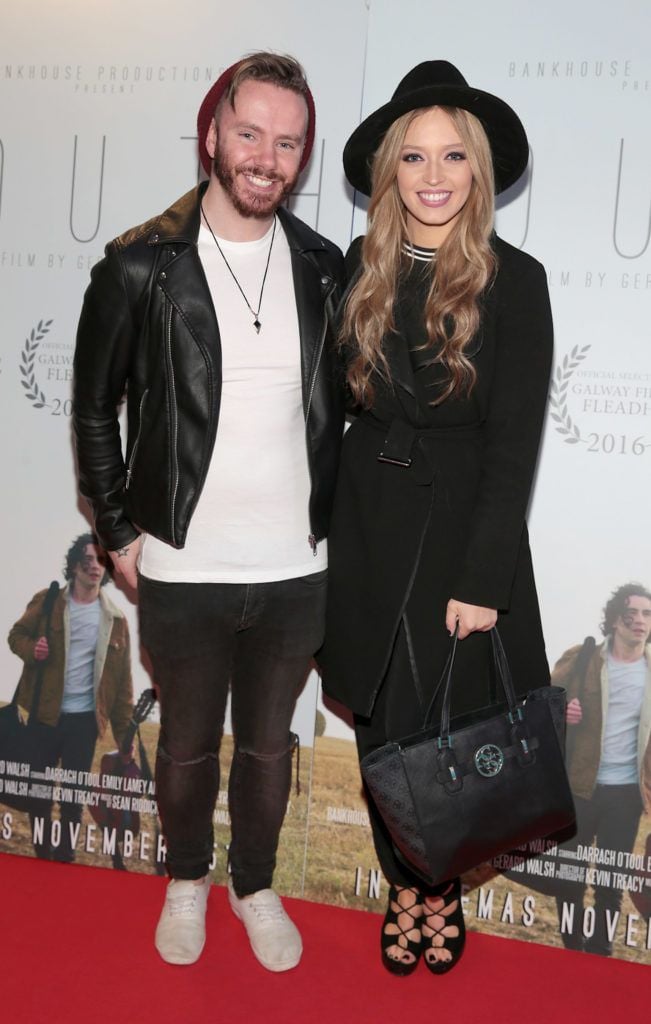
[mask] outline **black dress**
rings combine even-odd
[[[326,640],[319,657],[326,692],[355,712],[359,756],[387,741],[417,730],[447,657],[450,641],[444,622],[449,598],[499,610],[498,625],[519,693],[550,682],[525,521],[544,415],[552,353],[552,323],[544,268],[532,258],[495,237],[498,273],[484,297],[480,330],[468,349],[478,376],[470,397],[454,395],[435,406],[430,403],[442,386],[445,372],[433,351],[420,348],[425,335],[422,312],[432,267],[405,256],[395,311],[397,332],[384,342],[392,383],[377,380],[373,407],[357,417],[345,436],[329,539],[329,583]],[[489,636],[477,632],[459,643],[453,713],[463,713],[491,702]],[[383,828],[370,806],[378,857],[390,882],[414,884],[394,855]],[[359,260],[359,243],[353,243],[349,257]]]

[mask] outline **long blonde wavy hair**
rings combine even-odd
[[[493,278],[496,268],[496,257],[489,243],[494,221],[494,178],[490,146],[480,120],[462,108],[441,107],[452,119],[466,152],[473,176],[470,193],[458,219],[436,254],[436,269],[426,301],[424,314],[427,339],[422,348],[437,348],[432,359],[443,364],[448,374],[447,383],[431,404],[439,404],[456,391],[463,395],[471,392],[476,376],[474,366],[465,353],[479,326],[482,294]],[[397,171],[406,133],[413,120],[426,111],[418,109],[399,117],[387,131],[374,157],[372,172],[372,191],[368,214],[368,229],[362,245],[362,273],[350,292],[345,305],[340,335],[341,343],[354,353],[348,369],[348,381],[356,401],[364,407],[371,407],[374,395],[372,376],[377,373],[388,382],[389,372],[382,342],[395,329],[394,308],[404,241],[409,239],[404,208],[397,186]]]

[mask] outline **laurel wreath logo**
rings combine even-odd
[[[37,383],[34,370],[34,360],[36,352],[42,339],[49,331],[54,319],[45,321],[41,320],[31,331],[25,342],[21,355],[20,371],[23,376],[21,383],[25,390],[25,396],[32,403],[34,408],[43,408],[48,406],[45,395]]]
[[[581,432],[571,417],[567,403],[567,390],[572,376],[575,370],[586,357],[592,345],[581,346],[575,345],[570,352],[556,368],[550,389],[550,410],[551,419],[556,423],[555,430],[564,437],[565,444],[576,444],[582,441]]]

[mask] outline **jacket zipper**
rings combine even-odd
[[[141,435],[143,426],[142,418],[143,416],[143,411],[149,388],[146,388],[142,395],[139,406],[139,417],[138,430],[130,457],[126,475],[125,490],[128,490],[129,488],[133,473],[133,469]]]
[[[171,536],[174,544],[175,540],[175,507],[179,480],[177,447],[178,439],[178,421],[176,413],[176,393],[174,372],[172,358],[171,338],[173,306],[170,304],[167,327],[166,346],[171,397],[170,408],[171,430],[171,451],[173,462],[173,474],[170,513]]]
[[[324,317],[322,330],[317,352],[317,357],[314,364],[314,369],[311,380],[305,414],[305,436],[308,459],[308,466],[311,482],[313,481],[312,460],[312,455],[308,438],[308,423],[312,400],[324,347],[328,324],[328,317],[325,306],[335,286],[335,282],[331,280],[329,289],[324,298]],[[317,542],[312,524],[312,531],[307,538],[314,558],[317,556]]]

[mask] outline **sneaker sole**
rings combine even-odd
[[[195,963],[201,956],[205,947],[205,939],[195,956],[183,955],[167,954],[160,948],[158,935],[155,935],[155,940],[154,945],[159,955],[163,961],[170,964],[183,966]]]
[[[162,960],[166,963],[177,966],[186,966],[197,962],[203,953],[203,947],[195,957],[191,958],[175,957],[164,954],[159,947],[155,943],[155,947]]]

